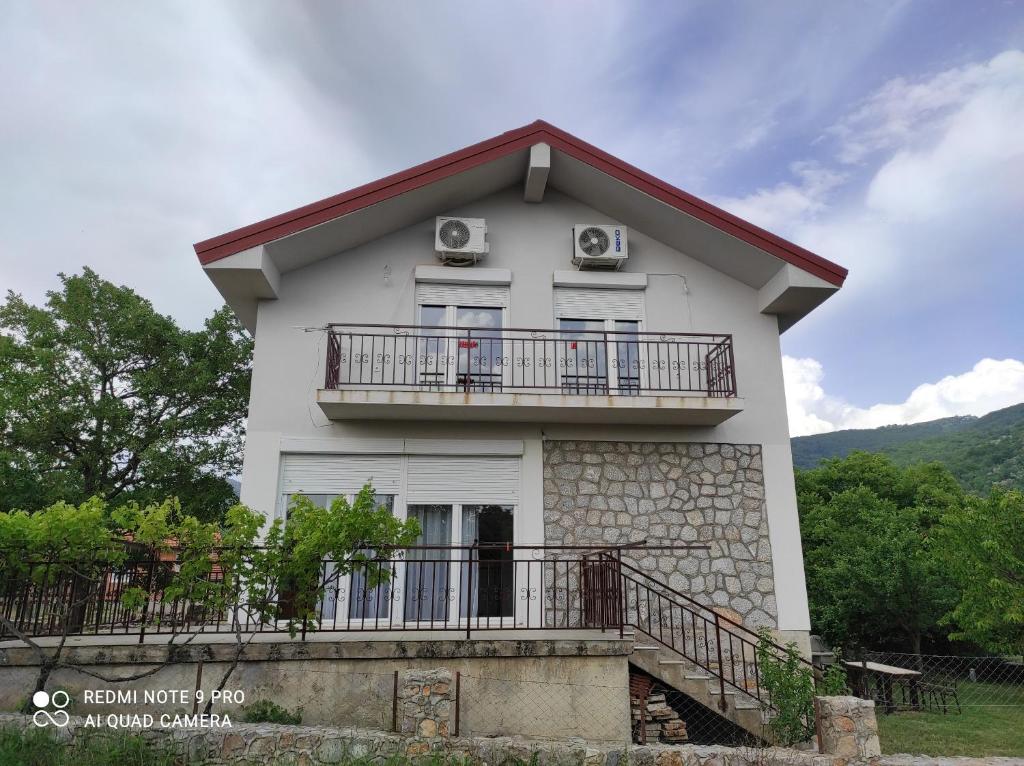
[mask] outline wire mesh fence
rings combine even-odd
[[[957,714],[969,707],[1018,707],[1024,709],[1024,657],[1008,657],[939,655],[921,655],[905,653],[869,651],[856,659],[844,662],[850,687],[858,696],[875,700],[882,712],[889,713],[908,710]]]
[[[594,741],[626,742],[629,738],[629,700],[626,686],[609,682],[601,678],[551,679],[525,678],[511,666],[508,672],[461,673],[459,697],[460,733],[469,736],[492,736],[515,735],[527,737],[561,739],[576,737]]]
[[[635,666],[630,667],[631,740],[637,744],[711,744],[741,746],[760,744],[763,740],[764,724],[760,703],[752,698],[737,699],[737,694],[729,693],[726,707],[730,711],[728,715],[720,709],[718,697],[703,695],[703,702],[665,683]],[[698,685],[705,682],[695,676],[692,682]],[[737,705],[745,711],[742,718],[738,715]]]

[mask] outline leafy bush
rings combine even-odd
[[[243,707],[243,721],[250,723],[268,723],[298,725],[302,723],[302,709],[300,708],[293,713],[270,700],[257,700],[253,704]]]
[[[56,741],[43,728],[23,732],[11,729],[0,729],[0,766],[108,766],[113,763],[122,766],[174,766],[180,762],[167,748],[146,741],[138,735],[116,734],[80,733],[72,744]]]
[[[768,702],[762,702],[762,709],[773,714],[767,726],[772,731],[774,743],[781,746],[791,746],[810,740],[815,734],[814,696],[818,694],[828,696],[846,693],[846,678],[839,662],[826,669],[816,688],[815,676],[812,666],[804,662],[794,642],[787,644],[781,657],[773,646],[773,637],[766,627],[759,631],[760,640],[756,652],[760,673],[760,683],[767,696]]]

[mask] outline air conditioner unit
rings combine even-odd
[[[470,218],[436,217],[435,248],[440,259],[447,265],[460,266],[473,265],[489,251],[489,246],[486,240],[487,227],[484,219]]]
[[[618,269],[627,258],[627,227],[610,224],[599,225],[589,224],[578,224],[573,227],[573,262],[579,269],[595,268]]]

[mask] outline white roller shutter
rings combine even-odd
[[[366,482],[370,482],[379,494],[399,494],[401,480],[402,460],[400,456],[285,454],[282,459],[282,493],[287,494],[301,493],[308,494],[348,494],[358,492]]]
[[[416,301],[418,305],[440,305],[447,306],[452,305],[474,307],[508,307],[510,291],[508,286],[443,284],[439,283],[416,283]]]
[[[520,458],[494,457],[410,456],[408,466],[407,503],[519,504]]]
[[[564,318],[600,320],[614,319],[642,321],[644,311],[644,291],[638,290],[555,288],[554,292],[555,310],[555,318]]]

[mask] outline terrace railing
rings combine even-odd
[[[737,396],[732,336],[723,334],[689,334],[431,326],[330,324],[327,331],[326,389],[387,389],[479,393],[523,392],[586,395],[684,395],[714,397]]]
[[[766,642],[752,630],[662,582],[629,562],[646,550],[671,550],[682,554],[709,548],[705,545],[650,546],[643,543],[626,546],[419,545],[392,550],[387,557],[372,557],[342,576],[333,561],[322,561],[315,611],[300,622],[303,641],[311,631],[450,631],[469,638],[481,631],[512,630],[576,631],[594,629],[625,635],[628,628],[712,676],[723,701],[727,688],[738,690],[769,706],[771,701],[762,686],[757,649]],[[142,555],[138,551],[119,565],[18,561],[0,582],[0,640],[19,637],[119,634],[137,636],[140,643],[149,634],[234,633],[237,627],[243,633],[289,633],[296,594],[281,586],[272,620],[254,617],[243,604],[219,610],[163,594],[177,573],[178,563],[167,555]],[[126,608],[122,597],[131,588],[149,594],[141,607]],[[207,576],[212,585],[231,575],[215,565]],[[769,652],[782,657],[786,648],[768,641]]]
[[[312,614],[305,614],[305,629],[327,631],[380,630],[421,630],[466,632],[514,628],[518,630],[621,629],[617,560],[602,554],[615,549],[604,546],[528,546],[478,544],[465,546],[423,545],[392,549],[387,556],[369,555],[348,573],[329,560],[321,562],[319,582],[310,582],[308,590],[322,591]],[[234,632],[233,616],[228,609],[214,610],[200,601],[166,596],[181,568],[174,553],[141,551],[134,545],[124,563],[25,561],[18,556],[0,570],[0,638],[18,632],[31,636]],[[263,619],[241,602],[235,612],[242,631],[287,632],[298,600],[294,589],[280,583],[258,587],[273,594],[271,607],[261,604]],[[215,588],[231,575],[215,563],[202,580]],[[708,547],[701,545],[653,546],[682,552]],[[126,606],[137,603],[139,593],[149,594],[139,609]]]

